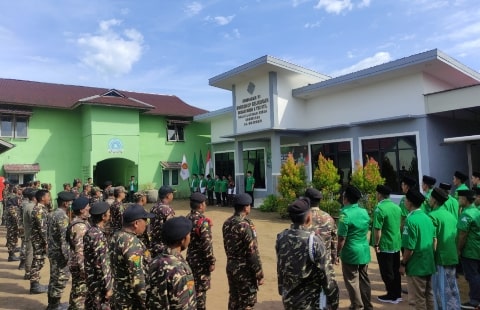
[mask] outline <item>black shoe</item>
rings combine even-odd
[[[18,267],[19,270],[21,270],[25,269],[25,259],[20,259],[20,263]]]
[[[16,247],[14,250],[14,253],[17,253],[21,251],[21,248],[20,247]]]
[[[30,280],[30,275],[29,274],[25,274],[24,276],[24,280]]]
[[[30,290],[30,294],[40,294],[45,293],[48,291],[48,287],[44,286],[45,285],[40,285],[39,282],[31,282]]]
[[[406,289],[402,289],[402,293],[404,294],[408,294],[408,290]]]
[[[383,296],[378,296],[377,299],[382,302],[386,303],[397,304],[399,302],[397,298],[391,297],[387,295],[381,295]]]
[[[467,303],[463,303],[461,306],[461,309],[474,309],[472,310],[477,309],[475,308],[479,305],[474,305],[469,302],[465,302]]]
[[[14,254],[10,254],[8,258],[8,262],[20,261],[20,258],[15,256]]]

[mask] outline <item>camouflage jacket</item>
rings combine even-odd
[[[31,213],[32,221],[31,234],[30,239],[32,243],[34,250],[46,249],[48,243],[47,242],[48,239],[47,234],[48,225],[47,224],[47,218],[48,214],[47,209],[43,204],[37,203],[33,208]]]
[[[337,246],[338,242],[337,235],[337,227],[335,221],[327,212],[323,211],[316,207],[311,208],[312,214],[312,225],[309,229],[314,232],[321,237],[324,242],[326,254],[327,259],[328,263],[336,261],[337,253]]]
[[[123,223],[123,213],[125,209],[125,207],[122,202],[115,200],[110,207],[111,220],[110,221],[109,228],[110,226],[109,233],[112,235],[116,232],[122,229]]]
[[[187,256],[187,261],[194,270],[197,265],[208,267],[214,265],[216,260],[213,253],[212,234],[211,230],[212,224],[211,220],[205,217],[204,215],[197,211],[192,210],[186,217],[193,222],[192,223],[191,241],[188,247]]]
[[[164,249],[164,245],[162,239],[162,229],[163,225],[166,220],[175,216],[174,210],[168,205],[161,202],[157,202],[151,209],[150,212],[154,214],[156,218],[152,218],[150,222],[150,239],[152,243],[152,248],[151,248],[153,256],[159,255]]]
[[[107,239],[102,229],[96,225],[92,225],[83,237],[84,249],[84,258],[87,287],[88,287],[88,293],[93,295],[100,299],[105,297],[106,291],[113,290],[113,279],[108,246]]]
[[[66,240],[66,233],[69,223],[69,219],[65,211],[61,208],[57,208],[54,212],[48,215],[48,257],[57,261],[60,266],[66,266],[69,258],[69,245]]]
[[[168,248],[153,260],[150,266],[149,273],[150,282],[147,291],[147,304],[149,309],[193,310],[196,309],[196,296],[195,291],[194,278],[190,267],[180,253]]]
[[[235,261],[235,263],[246,263],[246,268],[245,272],[250,272],[253,278],[254,276],[262,272],[262,266],[259,253],[255,227],[249,218],[235,214],[224,222],[222,229],[224,246],[225,252],[227,257],[227,261]]]
[[[276,245],[275,246],[277,257],[278,290],[283,302],[285,309],[319,309],[319,300],[322,289],[326,295],[328,304],[338,306],[338,287],[334,279],[330,278],[325,266],[326,254],[322,239],[317,235],[302,226],[293,226],[293,228],[285,230],[277,235]],[[311,248],[309,242],[310,235],[312,239]]]
[[[33,223],[32,212],[35,205],[36,204],[32,201],[28,201],[23,207],[23,224],[26,242],[31,240],[32,224]]]
[[[150,253],[149,252],[135,234],[122,230],[114,234],[109,244],[111,259],[111,264],[115,281],[114,286],[114,301],[116,308],[129,307],[134,307],[134,309],[146,309],[146,292],[147,274],[148,266],[151,261]]]
[[[70,260],[69,264],[70,270],[74,275],[79,274],[85,278],[84,252],[84,247],[83,238],[86,233],[90,227],[88,220],[79,216],[76,216],[69,225],[67,229],[67,235],[66,239],[70,246]]]
[[[19,228],[21,225],[20,220],[22,212],[21,205],[21,197],[18,196],[14,194],[12,194],[7,201],[6,207],[5,210],[7,211],[6,216],[6,226]]]

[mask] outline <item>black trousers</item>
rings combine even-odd
[[[401,298],[401,277],[399,272],[400,262],[400,252],[390,253],[381,252],[376,254],[382,280],[385,284],[387,295],[392,298]]]

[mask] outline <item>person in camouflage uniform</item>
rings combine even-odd
[[[20,253],[20,262],[18,267],[19,271],[25,269],[26,255],[25,229],[25,228],[23,216],[24,212],[25,205],[29,202],[29,198],[25,195],[25,190],[31,190],[27,187],[22,189],[22,198],[20,203],[19,212],[19,236],[21,240]]]
[[[92,205],[90,210],[92,226],[88,230],[83,239],[84,245],[84,255],[87,291],[85,306],[85,310],[95,310],[99,309],[106,310],[110,310],[110,299],[113,294],[113,279],[107,240],[104,231],[106,225],[110,219],[110,207],[108,203],[104,202],[97,202]]]
[[[23,216],[24,236],[24,242],[25,248],[24,252],[25,264],[24,268],[25,270],[24,279],[29,281],[30,277],[30,273],[32,265],[33,257],[33,251],[31,239],[32,225],[32,211],[36,203],[36,197],[35,199],[36,190],[32,188],[28,188],[24,190],[24,196],[29,200],[23,206],[23,211],[22,218]]]
[[[322,198],[322,193],[318,190],[314,188],[308,188],[305,193],[305,197],[310,199],[312,218],[312,225],[310,226],[310,230],[315,232],[323,240],[326,252],[325,263],[327,271],[330,277],[335,278],[334,264],[337,264],[338,259],[337,258],[337,227],[335,221],[330,214],[320,209],[319,205]]]
[[[192,222],[191,241],[188,247],[187,255],[186,259],[193,271],[195,282],[195,286],[197,305],[197,310],[202,310],[206,309],[206,292],[210,288],[211,274],[214,270],[216,260],[214,256],[213,250],[211,226],[212,226],[211,220],[204,215],[206,208],[206,196],[198,192],[192,194],[190,197],[190,202],[191,212],[186,217]]]
[[[60,300],[63,292],[70,277],[70,274],[68,266],[69,254],[69,246],[66,240],[66,233],[69,223],[69,219],[66,212],[69,208],[71,203],[75,198],[75,195],[71,192],[63,191],[58,194],[57,201],[58,208],[48,216],[48,256],[50,263],[50,279],[48,289],[48,310],[60,309]]]
[[[161,253],[165,248],[165,246],[162,240],[162,228],[165,221],[175,216],[174,210],[170,207],[170,203],[173,201],[174,197],[173,192],[174,194],[175,190],[169,186],[162,186],[158,192],[158,202],[152,207],[150,212],[156,216],[151,220],[150,227],[150,234],[151,246],[150,251],[152,252],[152,256],[155,257]]]
[[[83,238],[90,227],[88,220],[90,207],[88,198],[80,196],[73,201],[71,208],[74,214],[74,218],[67,228],[66,239],[70,246],[70,256],[69,267],[72,277],[72,287],[70,293],[69,306],[69,310],[84,309],[87,290],[84,257],[84,247]]]
[[[111,238],[116,232],[122,229],[122,223],[123,213],[125,209],[123,202],[126,196],[126,192],[124,186],[118,186],[114,188],[114,195],[115,199],[110,208],[111,219],[109,225],[108,231],[107,238]]]
[[[132,204],[137,204],[145,208],[145,207],[147,203],[147,195],[145,191],[138,191],[134,193],[133,192],[133,197],[134,203]],[[144,233],[138,236],[138,237],[143,243],[145,245],[147,249],[151,249],[150,232],[150,226],[151,225],[147,224],[147,228],[145,229]]]
[[[226,268],[229,287],[229,293],[228,310],[235,310],[252,309],[257,301],[257,294],[258,286],[264,284],[264,275],[259,253],[255,227],[252,221],[246,217],[250,214],[252,200],[251,196],[247,194],[238,194],[234,200],[234,207],[235,211],[233,215],[225,221],[222,228],[224,247],[227,258],[227,264]]]
[[[6,235],[7,243],[8,255],[9,253],[8,260],[9,262],[18,261],[21,259],[15,256],[15,252],[17,248],[17,245],[20,232],[19,229],[20,224],[21,208],[20,210],[21,202],[21,191],[18,186],[14,186],[11,192],[8,197],[6,207],[6,223],[7,231]]]
[[[96,202],[103,201],[103,191],[99,187],[93,186],[90,192],[90,203],[91,205]]]
[[[330,276],[325,263],[327,259],[327,252],[320,236],[310,229],[312,222],[312,213],[310,207],[310,200],[307,198],[298,199],[288,206],[288,213],[293,223],[291,228],[285,230],[277,235],[275,247],[277,258],[278,292],[282,297],[282,301],[285,308],[293,310],[300,309],[324,309],[328,306],[331,309],[337,309],[339,301],[339,293],[338,286],[334,278]],[[321,291],[327,297],[324,304],[320,301]]]
[[[198,309],[196,299],[194,277],[191,268],[181,254],[189,245],[192,227],[192,222],[183,216],[168,219],[164,224],[163,236],[166,246],[166,250],[152,260],[149,270],[149,284],[147,287],[147,305],[148,309],[164,309],[193,310]]]
[[[137,236],[142,234],[146,228],[148,219],[154,217],[154,215],[145,211],[143,207],[135,204],[127,208],[123,215],[123,228],[114,235],[111,240],[109,246],[114,279],[115,279],[114,288],[113,303],[115,309],[146,309],[146,294],[147,272],[151,259],[150,253],[143,243],[139,240]]]
[[[46,205],[50,203],[51,198],[49,192],[45,190],[38,190],[35,195],[37,203],[33,208],[31,214],[32,222],[30,239],[32,244],[33,256],[32,265],[30,273],[30,294],[38,294],[46,292],[47,288],[39,284],[40,272],[44,265],[45,257],[47,253],[47,217],[48,213]]]

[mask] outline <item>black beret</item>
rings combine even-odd
[[[243,194],[239,194],[234,197],[234,204],[237,205],[244,206],[251,205],[252,201],[252,199],[250,195],[245,193],[241,193]]]
[[[308,188],[305,193],[305,197],[306,197],[312,200],[321,200],[323,197],[322,192],[314,188]]]
[[[480,196],[480,187],[476,186],[474,187],[472,187],[472,189],[478,197],[479,194]]]
[[[427,175],[423,175],[422,181],[426,184],[431,186],[435,185],[436,181],[437,180],[433,177]]]
[[[181,240],[191,232],[192,228],[192,222],[184,216],[180,216],[178,217],[174,217],[168,220],[163,224],[162,233],[163,240],[167,243],[173,243]]]
[[[390,195],[392,190],[391,189],[391,188],[385,185],[383,185],[379,184],[378,186],[377,184],[376,191],[379,193],[383,195]]]
[[[457,193],[459,197],[462,196],[469,198],[473,198],[475,193],[474,192],[473,190],[458,190]]]
[[[351,201],[358,201],[361,197],[362,195],[360,191],[357,187],[350,185],[349,184],[346,188],[344,193],[348,200]]]
[[[441,183],[439,184],[439,188],[440,188],[447,191],[451,190],[452,186],[451,184],[447,183]]]
[[[164,198],[170,193],[174,193],[175,191],[172,187],[164,185],[158,191],[158,195],[160,199]]]
[[[413,187],[417,184],[416,180],[409,176],[405,176],[403,177],[401,182],[402,182],[409,186],[409,187]]]
[[[123,222],[125,223],[129,223],[139,219],[153,218],[156,216],[155,215],[146,211],[142,206],[137,204],[133,204],[126,209],[123,214]]]
[[[431,196],[437,201],[439,205],[443,205],[448,199],[448,195],[442,189],[438,188],[434,188],[431,193]]]
[[[306,198],[300,199],[302,198],[295,200],[293,203],[288,206],[287,210],[290,215],[300,215],[310,210],[310,201]]]
[[[406,192],[406,197],[411,203],[417,207],[418,207],[424,202],[425,198],[418,190],[413,189],[409,189],[407,193]]]
[[[195,192],[191,194],[190,199],[191,202],[196,202],[201,203],[205,201],[207,199],[205,195],[199,192]]]
[[[454,176],[460,180],[462,181],[460,182],[464,182],[466,181],[468,177],[463,173],[459,171],[455,171]]]
[[[480,178],[480,172],[478,171],[474,171],[472,174],[472,176],[477,177],[475,178]]]
[[[75,200],[75,196],[76,197],[74,193],[70,191],[61,191],[63,192],[59,192],[57,196],[58,198],[59,199],[63,201],[71,201]]]
[[[72,210],[76,211],[84,209],[89,203],[89,199],[87,197],[81,196],[79,197],[73,201],[72,206],[71,205]]]
[[[107,202],[99,201],[100,202],[96,202],[91,205],[90,214],[94,215],[98,215],[106,213],[109,210],[110,206]]]

